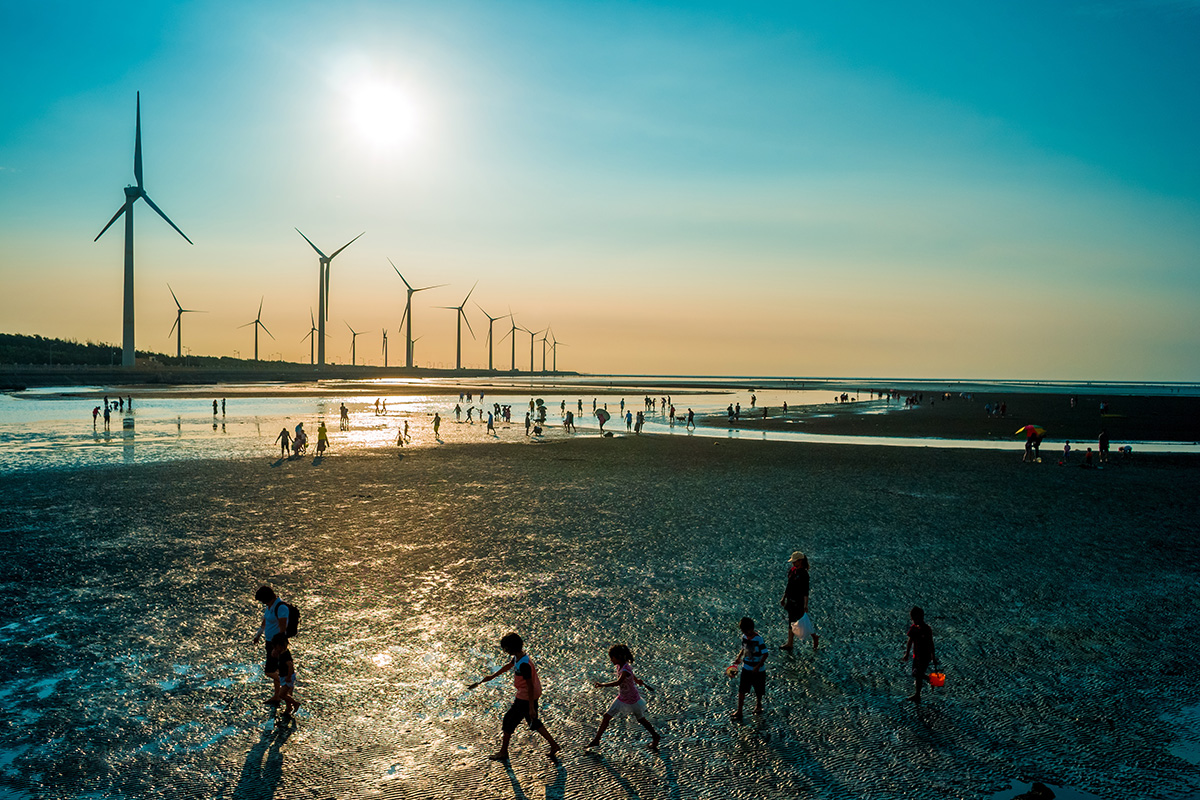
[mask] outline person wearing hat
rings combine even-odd
[[[790,565],[785,591],[781,600],[781,604],[787,612],[788,634],[787,642],[780,648],[787,651],[793,651],[795,632],[792,625],[808,613],[809,585],[809,561],[802,551],[795,551],[789,560]],[[818,636],[815,631],[811,633],[814,651],[818,646]]]

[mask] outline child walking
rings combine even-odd
[[[914,694],[906,699],[919,704],[924,683],[928,680],[926,671],[930,663],[938,664],[934,648],[932,629],[924,622],[924,613],[922,607],[912,607],[910,614],[911,625],[908,630],[905,653],[901,660],[906,661],[911,654],[913,659],[912,674],[914,681]]]
[[[286,635],[281,633],[272,639],[272,656],[278,661],[278,671],[279,685],[274,696],[269,701],[271,705],[277,705],[281,702],[285,704],[284,717],[290,717],[299,707],[301,702],[294,700],[294,692],[296,677],[293,658],[289,648]]]
[[[765,693],[765,663],[768,653],[764,640],[756,629],[754,619],[744,616],[738,625],[742,633],[742,648],[733,661],[733,667],[741,665],[737,709],[731,718],[735,721],[741,721],[743,717],[743,705],[746,694],[752,687],[756,696],[755,714],[761,714],[763,710],[763,697]]]
[[[633,658],[630,648],[622,643],[609,648],[610,661],[617,667],[617,678],[610,682],[593,682],[595,688],[618,687],[618,695],[604,714],[597,732],[587,747],[598,747],[604,732],[614,718],[631,715],[652,735],[650,749],[656,751],[660,737],[645,716],[646,703],[638,691],[637,686],[645,686],[643,681],[635,677],[632,666]]]
[[[540,734],[550,745],[547,755],[553,757],[561,748],[538,718],[537,702],[543,692],[535,664],[524,650],[522,638],[516,632],[510,632],[500,639],[500,648],[510,656],[510,661],[495,672],[468,686],[468,691],[511,670],[514,674],[515,698],[512,705],[503,718],[502,725],[502,740],[500,750],[488,758],[497,761],[507,761],[509,757],[509,745],[512,734],[522,721],[526,721],[530,728]]]

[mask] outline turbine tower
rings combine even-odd
[[[305,239],[319,256],[319,298],[317,319],[318,329],[318,342],[317,346],[318,360],[318,369],[323,368],[325,363],[325,323],[328,318],[328,301],[330,266],[332,260],[366,232],[361,233],[342,247],[327,256],[306,236],[296,227],[297,232]]]
[[[503,316],[492,318],[477,302],[476,304],[479,309],[489,321],[487,341],[488,349],[489,353],[488,370],[493,372],[493,323],[504,318]]]
[[[542,342],[542,372],[546,372],[546,355],[548,338],[552,339],[553,335],[549,327],[543,331],[543,335],[540,341]]]
[[[315,364],[314,347],[315,349],[316,335],[318,329],[314,320],[311,308],[310,309],[310,332],[304,337],[302,337],[301,342],[306,339],[310,339],[310,364]]]
[[[385,327],[382,331],[382,343],[383,365],[386,369],[388,365],[387,336],[387,331]]]
[[[404,283],[407,291],[405,308],[400,325],[404,326],[407,319],[406,336],[406,367],[413,368],[412,347],[413,343],[412,334],[412,321],[411,302],[413,294],[435,288],[441,288],[448,284],[444,284],[417,288],[413,288],[399,271],[389,257],[388,260],[390,264]]]
[[[522,328],[525,332],[529,333],[531,337],[530,358],[530,373],[534,373],[534,343],[537,335],[544,332],[549,329],[544,329],[541,331],[533,331]],[[544,370],[544,363],[543,365],[543,372]]]
[[[557,374],[556,357],[557,346],[569,346],[557,340],[553,340],[551,348],[552,358],[552,371]]]
[[[440,307],[450,310],[456,310],[457,314],[456,364],[456,370],[461,370],[461,326],[463,321],[467,322],[468,329],[474,339],[473,330],[470,325],[465,313],[465,306],[470,296],[477,284],[476,282],[460,306],[454,307]]]
[[[189,243],[194,244],[165,214],[151,199],[144,189],[142,163],[140,123],[140,91],[137,95],[136,126],[134,158],[134,174],[137,186],[126,186],[124,190],[126,201],[93,241],[98,240],[121,215],[125,214],[124,294],[123,313],[123,334],[122,367],[131,367],[135,366],[134,305],[134,241],[133,208],[136,201],[141,198]]]
[[[169,337],[171,332],[175,332],[177,337],[177,358],[182,358],[181,335],[182,326],[181,325],[181,318],[183,313],[204,313],[206,312],[183,308],[168,283],[169,292],[170,291],[177,307],[177,312],[176,319],[168,336]]]
[[[261,321],[261,314],[264,298],[261,298],[258,313],[255,320],[239,326],[240,329],[251,325],[255,326],[254,351],[254,360],[258,362],[258,331],[260,327],[274,340],[273,336]]]
[[[353,330],[349,325],[347,321],[345,324],[352,334],[352,366],[356,366],[355,355],[356,355],[355,350],[356,338],[360,333]]]

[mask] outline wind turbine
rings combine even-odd
[[[254,355],[254,360],[258,362],[258,331],[260,327],[274,340],[273,336],[261,321],[261,314],[264,297],[260,301],[260,305],[256,319],[243,325],[237,327],[242,328],[253,325],[255,326]]]
[[[412,345],[410,348],[410,352],[414,352],[415,354],[415,346],[416,342],[420,340],[423,336],[421,337],[417,337],[417,338],[413,340]]]
[[[383,365],[386,369],[388,365],[387,340],[387,331],[385,327],[382,331],[382,341]]]
[[[176,332],[177,340],[177,358],[182,358],[181,335],[182,326],[181,325],[181,318],[183,313],[204,313],[206,312],[189,309],[183,309],[173,291],[168,283],[168,287],[177,306],[177,314],[176,319],[168,335],[169,337],[171,332]]]
[[[465,320],[473,338],[475,338],[464,309],[467,301],[477,284],[476,282],[460,306],[454,307],[440,307],[449,310],[456,310],[457,314],[456,364],[456,370],[461,370],[461,325]]]
[[[476,304],[479,309],[489,321],[487,341],[489,353],[488,370],[493,372],[493,335],[492,331],[494,322],[505,317],[502,316],[493,318],[477,303]]]
[[[345,323],[352,334],[352,366],[356,366],[355,357],[355,353],[356,337],[361,333],[354,331],[349,325],[347,321],[346,323]]]
[[[314,334],[316,334],[318,330],[310,307],[310,323],[311,327],[310,331],[301,341],[308,339],[310,340],[310,364],[315,364],[314,349],[316,338]]]
[[[544,329],[541,331],[533,331],[523,328],[521,329],[530,334],[531,338],[530,361],[530,373],[532,374],[534,370],[534,343],[537,335],[544,332],[549,329]],[[543,372],[544,370],[544,363],[543,365]]]
[[[547,340],[554,338],[550,328],[549,327],[543,331],[543,335],[540,341],[541,341],[543,346],[542,351],[542,372],[546,372],[546,360]]]
[[[134,257],[133,212],[134,204],[140,197],[189,243],[194,244],[165,214],[151,199],[144,189],[143,180],[140,123],[140,91],[137,95],[136,126],[134,158],[134,174],[137,186],[126,186],[124,190],[126,201],[93,241],[98,240],[121,215],[125,214],[124,294],[123,311],[123,334],[122,367],[133,367],[135,363],[134,308]]]
[[[552,371],[557,374],[556,357],[556,351],[558,346],[569,346],[557,340],[554,340],[551,347],[552,359]]]
[[[413,288],[399,271],[392,261],[388,258],[390,264],[404,283],[407,291],[405,309],[401,320],[402,327],[407,319],[406,338],[406,367],[411,368],[413,364],[412,353],[412,321],[411,302],[413,294],[422,291],[447,286],[443,284],[418,288]]]
[[[319,299],[317,319],[318,327],[318,368],[323,368],[325,363],[325,323],[328,318],[328,301],[330,266],[332,260],[341,252],[366,233],[361,233],[342,247],[327,256],[296,227],[297,232],[305,239],[319,256],[320,269],[319,274]]]
[[[510,331],[508,335],[512,335],[511,348],[511,365],[510,369],[512,372],[516,372],[515,361],[515,333],[520,327],[515,325],[515,318],[512,313],[510,307],[510,314],[508,315],[510,319],[511,325]]]

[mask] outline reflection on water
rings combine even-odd
[[[403,395],[359,394],[335,397],[305,395],[300,387],[282,397],[235,396],[229,399],[224,413],[212,414],[211,398],[181,396],[182,390],[157,390],[155,395],[135,398],[135,412],[114,412],[110,430],[90,425],[92,408],[100,402],[102,391],[82,398],[43,391],[0,396],[0,472],[112,464],[127,464],[194,459],[260,457],[279,453],[275,442],[280,430],[304,422],[314,452],[317,425],[325,420],[330,432],[330,453],[395,446],[397,435],[407,420],[412,440],[408,446],[433,446],[432,419],[435,412],[442,415],[441,437],[444,442],[525,442],[523,419],[532,401],[543,399],[548,414],[543,437],[554,439],[567,435],[562,428],[563,412],[570,410],[582,435],[601,432],[592,407],[606,409],[612,417],[604,430],[621,436],[629,433],[622,413],[643,410],[645,393],[552,394],[539,386],[533,396],[505,391],[475,395],[471,403],[448,394]],[[1011,450],[1018,446],[1009,442],[918,438],[840,436],[718,427],[687,429],[681,420],[672,425],[658,394],[659,405],[646,415],[645,433],[785,441]],[[698,416],[723,415],[729,405],[740,402],[746,415],[750,414],[749,393],[710,391],[669,396],[681,419],[690,408]],[[755,414],[766,406],[777,412],[785,402],[792,410],[829,403],[835,398],[828,390],[766,389],[757,390]],[[853,413],[906,413],[902,404],[863,396],[853,404]],[[497,421],[498,439],[486,437],[484,420],[495,404],[512,406],[512,425]],[[1140,443],[1136,449],[1147,452],[1198,452],[1197,445]],[[350,423],[344,431],[337,423],[342,402],[349,408]],[[455,422],[454,405],[461,405],[463,422]],[[376,400],[386,405],[386,413],[375,413]],[[473,408],[472,423],[466,423],[466,411]]]

